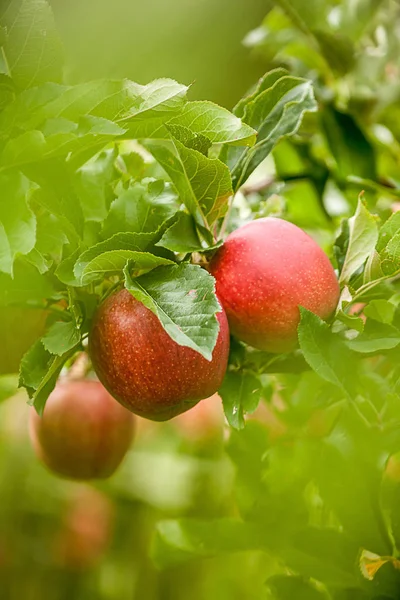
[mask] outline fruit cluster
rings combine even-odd
[[[326,320],[333,312],[339,299],[339,285],[330,261],[313,239],[295,225],[277,218],[265,218],[248,223],[229,235],[221,248],[217,250],[207,268],[216,280],[216,293],[222,309],[218,312],[219,332],[210,362],[191,348],[177,344],[165,330],[156,315],[124,289],[111,294],[99,308],[95,316],[89,338],[89,352],[94,370],[101,383],[92,381],[59,384],[49,399],[42,420],[35,415],[32,421],[33,436],[38,453],[49,467],[62,475],[77,478],[107,477],[117,468],[130,444],[133,431],[132,413],[153,420],[162,421],[176,416],[217,392],[222,383],[228,364],[230,332],[240,340],[255,348],[274,353],[288,352],[296,348],[300,305]]]

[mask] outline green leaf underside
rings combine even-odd
[[[244,120],[258,131],[257,142],[252,148],[244,150],[233,148],[227,149],[224,156],[225,161],[231,170],[234,190],[238,189],[248,178],[261,161],[265,159],[279,140],[286,136],[292,135],[298,130],[305,112],[317,110],[311,83],[306,80],[290,76],[285,76],[275,79],[280,72],[273,74],[270,79],[266,78],[263,83],[272,85],[267,89],[261,84],[259,93],[249,97],[245,104],[240,105],[238,111],[244,110]]]
[[[344,262],[340,276],[340,282],[345,285],[356,270],[362,266],[373,251],[378,240],[378,228],[376,219],[366,208],[362,200],[359,199],[355,215],[349,221],[349,240],[348,247]]]

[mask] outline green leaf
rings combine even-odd
[[[257,142],[251,149],[225,148],[222,157],[231,170],[234,190],[238,189],[248,178],[255,169],[268,155],[281,138],[295,134],[299,128],[305,112],[317,110],[311,82],[304,79],[290,76],[283,76],[275,81],[275,75],[269,80],[264,80],[273,85],[266,89],[261,86],[262,91],[245,104],[243,119],[258,131]]]
[[[387,324],[391,324],[393,320],[396,309],[395,305],[389,301],[384,299],[379,299],[375,300],[371,300],[367,306],[363,310],[365,316],[375,320],[381,323]]]
[[[18,389],[18,378],[14,375],[0,375],[0,402],[1,402],[13,396],[17,393]]]
[[[193,349],[198,352],[208,360],[212,360],[212,353],[218,337],[219,324],[215,314],[221,310],[215,294],[215,281],[206,271],[197,265],[182,264],[171,266],[162,266],[136,279],[132,279],[127,268],[125,271],[125,286],[135,298],[141,302],[157,316],[165,330],[176,343]]]
[[[6,145],[0,157],[0,164],[2,169],[7,168],[18,167],[24,164],[39,161],[43,158],[46,150],[46,141],[42,132],[34,130],[26,132],[15,138],[10,140]]]
[[[147,184],[135,182],[128,189],[123,191],[112,203],[109,212],[105,221],[102,233],[103,237],[108,237],[121,232],[145,233],[154,232],[169,218],[178,210],[180,203],[177,198],[176,193],[172,190],[170,185],[160,180],[151,182]]]
[[[20,375],[19,386],[23,386],[27,389],[31,404],[35,407],[39,415],[43,414],[44,408],[48,397],[55,387],[58,377],[64,364],[73,354],[77,348],[76,346],[61,356],[55,356],[51,354],[44,347],[41,340],[38,340],[23,357],[20,366]]]
[[[340,276],[340,283],[344,285],[349,282],[352,275],[361,267],[362,267],[369,256],[373,252],[378,239],[378,233],[377,218],[368,211],[361,199],[359,199],[355,215],[348,221],[349,229],[349,240],[346,254]]]
[[[365,325],[363,333],[353,339],[346,342],[346,344],[352,351],[363,353],[370,353],[377,352],[394,348],[398,346],[400,342],[400,331],[391,325],[375,321],[368,319]]]
[[[40,253],[45,256],[49,256],[57,262],[61,261],[63,246],[68,243],[68,239],[65,233],[60,219],[46,212],[42,212],[37,217],[36,241],[35,248]]]
[[[237,116],[225,109],[213,103],[206,101],[196,101],[187,103],[179,114],[168,122],[168,126],[182,126],[194,133],[203,135],[213,143],[224,143],[243,146],[252,146],[256,140],[256,132],[253,128],[246,124]]]
[[[30,186],[28,180],[20,173],[16,171],[11,171],[7,173],[0,174],[0,271],[11,274],[13,273],[13,266],[15,258],[18,254],[26,255],[34,248],[36,237],[36,220],[34,215],[27,204],[27,197]]]
[[[183,253],[190,253],[200,251],[204,249],[199,239],[194,220],[192,216],[182,211],[177,213],[177,219],[165,232],[161,238],[156,244],[156,246],[160,246],[168,249],[174,252]]]
[[[85,220],[101,222],[106,218],[108,210],[108,202],[111,192],[110,188],[111,182],[118,176],[114,164],[117,156],[117,152],[114,148],[102,152],[82,166],[75,174],[74,184],[77,195],[81,203]]]
[[[162,265],[174,265],[173,261],[155,255],[147,252],[137,252],[129,250],[111,250],[113,251],[105,252],[93,259],[83,268],[80,280],[81,285],[86,285],[91,282],[104,277],[109,274],[120,274],[129,261],[130,270],[135,272],[135,277]]]
[[[252,413],[257,407],[260,401],[262,393],[262,386],[259,379],[252,374],[232,371],[228,371],[218,392],[222,399],[224,408],[225,415],[228,421],[229,425],[235,429],[241,429],[245,426],[244,415],[247,413]]]
[[[321,113],[321,125],[331,152],[337,164],[338,175],[342,180],[349,176],[356,176],[368,179],[375,179],[376,173],[375,150],[355,120],[352,116],[338,111],[327,105]]]
[[[355,380],[357,372],[357,366],[354,360],[352,353],[340,339],[339,337],[331,332],[328,325],[316,315],[300,306],[301,320],[298,329],[298,336],[301,349],[307,362],[318,375],[327,381],[337,386],[347,393],[351,396],[354,394]]]
[[[159,128],[162,124],[182,109],[186,101],[187,87],[168,79],[159,79],[145,86],[126,80],[105,80],[93,81],[72,86],[57,86],[46,84],[38,89],[28,90],[7,107],[0,119],[0,128],[10,131],[15,122],[27,130],[40,128],[49,119],[62,119],[78,123],[82,115],[90,115],[118,123],[125,129],[128,127],[132,137],[141,137],[134,134],[134,126],[150,133],[155,126]]]
[[[384,251],[389,242],[400,232],[400,211],[399,211],[392,214],[389,219],[384,222],[380,228],[379,233],[379,237],[376,246],[376,250],[380,253]]]
[[[50,160],[35,164],[34,168],[29,169],[25,168],[28,177],[42,187],[33,191],[31,195],[31,202],[45,210],[49,213],[57,218],[62,226],[65,233],[71,243],[76,243],[83,234],[84,220],[81,205],[73,188],[71,174],[64,160],[58,159]]]
[[[176,188],[182,201],[199,226],[207,228],[226,212],[228,200],[232,193],[232,188],[229,170],[224,164],[217,159],[209,159],[197,151],[187,148],[176,139],[172,148],[149,141],[146,146],[170,177]]]
[[[48,272],[52,264],[52,259],[47,259],[35,248],[34,248],[26,255],[25,260],[36,267],[40,274],[44,274],[44,273]]]
[[[397,232],[386,244],[384,248],[380,253],[381,263],[381,267],[384,274],[388,276],[395,274],[400,268],[400,232]]]
[[[11,0],[0,18],[0,25],[7,29],[7,34],[3,46],[7,61],[9,73],[18,89],[23,89],[39,85],[41,83],[51,81],[60,81],[62,77],[63,61],[63,55],[61,43],[56,31],[51,8],[45,0]]]
[[[86,160],[109,142],[122,135],[127,131],[111,121],[97,117],[86,116],[80,118],[78,124],[61,118],[57,122],[57,127],[54,132],[54,122],[50,131],[50,135],[48,130],[42,131],[35,130],[26,132],[17,137],[10,140],[6,145],[1,156],[2,169],[17,167],[33,164],[47,159],[64,158],[74,153],[79,155],[84,154]]]
[[[74,273],[74,268],[76,263],[82,252],[80,248],[77,248],[76,250],[67,256],[63,259],[55,270],[55,274],[59,280],[63,283],[68,286],[80,286],[80,280],[77,279]]]
[[[191,559],[201,557],[208,557],[233,552],[262,548],[262,541],[260,533],[255,525],[235,519],[224,518],[209,521],[189,519],[171,520],[165,520],[158,523],[156,537],[153,544],[152,555],[158,566],[163,567],[184,562]]]
[[[266,73],[261,77],[256,86],[254,90],[250,94],[243,97],[236,105],[233,110],[234,114],[239,117],[243,118],[245,111],[247,105],[252,102],[264,91],[270,88],[281,78],[289,75],[289,71],[283,68],[278,68],[270,71]]]
[[[50,327],[42,339],[42,343],[45,349],[51,354],[61,356],[79,344],[81,340],[81,336],[79,331],[71,320],[67,322],[56,322]]]
[[[266,585],[274,596],[274,600],[327,600],[327,595],[319,591],[310,583],[301,577],[297,576],[275,575],[267,580]]]
[[[75,258],[74,277],[77,281],[81,282],[84,276],[85,271],[93,261],[105,254],[109,255],[108,259],[113,258],[109,256],[114,251],[126,253],[133,253],[137,255],[144,252],[151,244],[155,237],[155,233],[137,233],[124,232],[116,234],[110,238],[93,246],[78,256],[77,261]],[[64,265],[67,269],[71,262]],[[124,267],[129,258],[125,258]]]
[[[182,125],[173,124],[167,123],[166,127],[173,137],[187,147],[198,151],[204,155],[208,157],[208,152],[212,144],[211,140],[202,134],[194,133],[189,129]]]

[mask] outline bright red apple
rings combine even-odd
[[[217,391],[221,384],[226,371],[229,349],[229,329],[225,313],[221,311],[217,316],[220,327],[219,333],[211,361],[207,360],[197,352],[190,348],[178,345],[166,332],[157,317],[126,290],[121,290],[107,298],[97,311],[89,338],[89,350],[94,368],[101,382],[118,401],[133,412],[146,418],[160,421],[169,419],[189,409],[199,401],[210,396]]]
[[[109,477],[117,469],[131,444],[134,430],[134,417],[111,397],[99,381],[83,380],[60,382],[50,395],[45,407],[43,416],[39,417],[33,408],[30,418],[30,433],[35,450],[40,459],[54,472],[64,477],[81,480]]]
[[[330,316],[339,301],[339,285],[333,268],[327,256],[311,237],[295,225],[280,219],[271,217],[256,220],[241,227],[229,235],[224,244],[213,257],[208,269],[216,279],[216,292],[227,314],[231,332],[239,339],[256,348],[275,353],[290,351],[296,347],[300,305],[324,319]]]

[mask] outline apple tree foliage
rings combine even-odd
[[[104,297],[122,285],[157,315],[171,338],[209,358],[218,334],[213,278],[202,268],[228,232],[248,220],[269,215],[285,217],[313,234],[332,259],[342,288],[338,309],[328,324],[302,308],[299,329],[299,349],[288,355],[272,355],[254,350],[233,339],[228,371],[220,392],[230,430],[226,450],[236,468],[235,512],[213,521],[185,519],[159,522],[152,553],[161,566],[222,553],[257,549],[276,556],[283,569],[266,582],[270,598],[317,600],[388,600],[400,597],[400,529],[399,525],[400,479],[394,467],[400,447],[400,295],[398,285],[400,270],[400,201],[399,6],[393,1],[374,0],[316,1],[280,0],[271,4],[264,22],[244,42],[264,58],[267,72],[231,112],[208,101],[191,101],[188,87],[166,78],[142,85],[126,80],[103,80],[72,85],[63,82],[63,52],[46,0],[9,0],[0,10],[0,305],[45,309],[49,314],[47,329],[22,358],[19,384],[27,389],[31,403],[41,413],[62,369],[84,348],[94,311]],[[279,435],[261,421],[245,418],[261,404],[280,421]],[[13,393],[13,378],[6,376],[0,381],[0,400]]]

